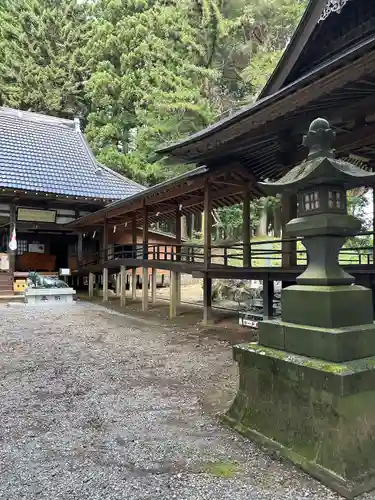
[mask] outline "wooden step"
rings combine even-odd
[[[25,303],[25,299],[23,295],[17,295],[13,294],[12,296],[11,294],[5,295],[1,295],[0,293],[0,303],[13,302]]]

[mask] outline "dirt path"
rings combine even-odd
[[[201,336],[196,329],[163,326],[154,321],[121,314],[94,304],[78,303],[70,306],[57,306],[52,310],[43,305],[32,309],[23,305],[1,306],[0,398],[0,499],[5,500],[89,500],[167,500],[175,498],[181,500],[282,500],[306,498],[316,500],[340,498],[293,467],[272,459],[255,445],[219,424],[215,416],[226,409],[236,390],[237,373],[232,361],[229,344],[214,335]]]

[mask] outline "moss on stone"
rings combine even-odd
[[[204,473],[210,474],[219,477],[230,478],[241,472],[241,468],[238,464],[231,462],[215,462],[209,463],[204,465],[202,469]]]
[[[369,370],[375,368],[375,356],[360,359],[341,363],[329,362],[328,361],[295,354],[289,352],[263,346],[255,342],[235,346],[233,347],[239,351],[246,351],[265,356],[270,358],[277,359],[292,363],[297,365],[314,369],[332,374],[347,375]]]

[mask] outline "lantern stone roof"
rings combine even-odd
[[[0,108],[0,188],[20,192],[42,193],[75,198],[94,199],[106,203],[132,196],[146,188],[113,171],[97,162],[80,129],[78,120],[68,120],[30,112],[26,112],[8,108]]]
[[[309,148],[309,152],[307,160],[297,165],[276,182],[262,182],[258,185],[269,195],[273,195],[284,192],[295,193],[310,186],[315,186],[319,184],[334,185],[340,185],[346,189],[375,184],[375,173],[367,171],[353,164],[334,157],[333,146],[335,135],[327,120],[318,118],[311,123],[308,134],[304,138],[304,145]]]

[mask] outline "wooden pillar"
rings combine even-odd
[[[148,269],[147,267],[143,267],[142,280],[142,310],[147,312],[148,308],[148,287],[149,283],[148,282]]]
[[[206,179],[204,193],[204,266],[207,271],[211,265],[211,254],[212,232],[212,212],[211,187],[208,179]],[[210,324],[212,320],[212,280],[206,272],[204,278],[204,309],[203,324],[206,325]]]
[[[93,273],[89,273],[88,281],[88,285],[89,299],[92,299],[94,295],[94,290],[95,276]]]
[[[145,205],[143,209],[143,258],[142,293],[142,310],[147,312],[148,308],[148,207]]]
[[[181,253],[182,231],[182,218],[180,208],[179,210],[179,206],[176,211],[176,258],[177,262],[181,262]],[[181,301],[181,273],[177,271],[176,276],[176,305],[179,306]]]
[[[273,309],[274,289],[274,282],[269,280],[268,276],[266,279],[263,279],[263,319],[271,319],[273,316]]]
[[[282,235],[283,239],[288,238],[288,237],[285,233],[285,226],[289,221],[297,216],[297,197],[293,195],[294,196],[281,195],[281,206],[282,228]],[[281,248],[282,252],[282,267],[287,268],[291,268],[296,266],[297,262],[297,256],[296,252],[297,248],[296,241],[291,241],[289,242],[282,242]]]
[[[205,182],[204,193],[204,212],[203,216],[204,222],[204,226],[203,230],[204,234],[204,260],[205,268],[209,268],[211,264],[211,255],[212,233],[212,208],[211,191],[211,187],[208,178]]]
[[[203,292],[204,296],[204,308],[203,325],[207,326],[211,324],[212,322],[212,279],[205,276],[204,281],[204,288]]]
[[[117,273],[116,276],[116,297],[120,297],[121,291],[121,277],[120,273]]]
[[[250,191],[247,185],[244,192],[243,211],[243,267],[246,268],[251,267],[251,247],[250,243],[251,233],[250,208]]]
[[[83,234],[81,233],[80,232],[77,236],[77,260],[78,268],[79,268],[82,262],[83,258]]]
[[[177,313],[177,288],[176,290],[177,284],[177,274],[175,271],[171,271],[170,274],[170,312],[169,316],[171,320],[172,319],[176,317]]]
[[[137,244],[137,221],[136,212],[134,212],[132,216],[132,245],[133,253],[132,258],[136,260],[137,254],[136,256]],[[136,300],[137,282],[137,270],[134,266],[134,268],[132,268],[132,277],[131,281],[132,297],[133,300]]]
[[[106,217],[104,220],[103,230],[102,241],[102,258],[103,262],[106,262],[108,259],[108,225]]]
[[[108,268],[103,267],[103,302],[107,302],[108,300]]]
[[[126,266],[121,266],[119,275],[120,283],[120,305],[125,307],[126,303]]]
[[[15,271],[16,251],[9,248],[9,244],[13,233],[13,231],[16,227],[16,214],[17,208],[15,204],[11,204],[10,209],[10,220],[8,241],[8,245],[7,250],[9,258],[9,268],[10,272],[14,273]]]
[[[152,290],[152,304],[155,305],[156,303],[157,282],[157,270],[156,268],[152,268],[152,282],[151,286]]]

